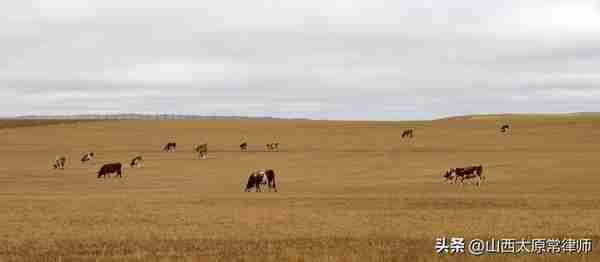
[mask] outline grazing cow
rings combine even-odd
[[[401,136],[403,138],[407,137],[408,138],[413,138],[414,133],[414,129],[410,128],[411,129],[408,129],[404,131],[403,132]]]
[[[163,147],[163,151],[170,152],[175,152],[176,148],[176,143],[174,142],[170,142],[168,143]]]
[[[269,143],[267,144],[266,145],[267,149],[270,151],[274,152],[279,150],[279,143]]]
[[[259,170],[254,172],[249,176],[245,191],[245,192],[249,192],[255,186],[255,192],[261,192],[260,185],[268,185],[269,191],[274,190],[274,192],[278,192],[276,185],[275,177],[275,173],[271,168],[266,170]]]
[[[142,160],[143,162],[142,156],[136,156],[135,159],[134,157],[130,163],[130,167],[141,167],[142,165]]]
[[[196,146],[195,151],[195,152],[199,153],[200,158],[206,159],[208,150],[207,145],[207,143],[205,143],[203,144]]]
[[[89,161],[93,159],[95,155],[93,152],[91,152],[86,154],[81,158],[81,162],[83,163]]]
[[[122,177],[122,164],[120,163],[109,163],[111,164],[106,164],[102,166],[98,172],[98,174],[97,178],[109,176],[110,178],[110,174],[115,173],[118,175],[116,176]]]
[[[245,151],[247,150],[247,146],[248,146],[246,142],[244,142],[239,146],[241,150],[241,151]]]
[[[500,131],[504,133],[505,132],[509,130],[510,128],[511,127],[507,124],[505,124],[501,126]]]
[[[53,168],[56,169],[64,169],[65,163],[66,165],[66,160],[67,160],[65,156],[58,156],[60,157],[56,157],[55,162],[53,165]]]
[[[447,181],[451,181],[455,182],[460,179],[460,183],[464,185],[464,180],[477,179],[476,185],[479,186],[484,178],[483,173],[483,167],[480,165],[476,166],[472,166],[461,168],[454,168],[447,171],[444,177]]]

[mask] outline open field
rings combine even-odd
[[[600,261],[600,154],[600,116],[551,117],[512,117],[489,117],[415,122],[347,122],[236,120],[180,121],[113,121],[0,129],[0,261]],[[435,237],[463,236],[468,240],[475,238],[592,238],[595,250],[589,255],[555,255],[437,256],[434,251]],[[486,179],[480,188],[442,183],[442,173],[448,168],[482,163]],[[243,188],[250,172],[260,168],[274,168],[277,174],[279,193],[244,193]],[[145,157],[144,168],[126,169],[124,179],[97,179],[95,175],[101,164],[117,161],[125,163],[138,154]],[[199,160],[193,152],[193,145],[208,141],[209,159]],[[50,169],[54,157],[63,154],[69,157],[65,171]],[[179,149],[174,153],[160,152],[162,145],[175,140]],[[89,150],[98,155],[91,163],[81,164],[78,159]],[[265,152],[264,144],[276,141],[281,143],[280,152]],[[415,128],[415,139],[400,139],[401,132],[408,127]],[[499,133],[498,126],[508,121],[513,129],[506,134]],[[249,143],[249,152],[240,152],[238,146],[244,140]]]

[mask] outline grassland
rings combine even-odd
[[[600,248],[587,255],[487,256],[439,256],[434,253],[434,240],[438,237],[462,236],[466,238],[591,238],[597,246],[600,238],[600,118],[584,116],[562,117],[490,117],[414,122],[360,122],[221,120],[193,121],[112,121],[0,129],[0,261],[600,261]],[[481,188],[444,184],[441,178],[444,169],[482,163],[487,178]],[[243,187],[250,172],[260,168],[276,169],[280,193],[243,193]],[[127,162],[136,155],[144,155],[144,168],[125,170],[125,179],[96,179],[95,173],[101,164],[116,161]],[[209,143],[209,158],[201,161],[192,153],[194,144]],[[63,154],[70,157],[65,170],[50,169],[54,157]],[[178,152],[160,153],[161,145],[170,141],[178,142]],[[78,161],[82,154],[93,150],[98,157],[90,163],[82,164]],[[281,152],[265,152],[264,144],[275,141],[281,142]],[[415,128],[415,139],[400,139],[401,132],[408,127]],[[498,125],[509,121],[513,128],[508,134],[498,133]],[[249,142],[249,152],[240,152],[237,146],[243,141]]]

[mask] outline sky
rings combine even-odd
[[[302,0],[236,0],[3,0],[0,6],[0,116],[127,113],[225,115],[323,119],[390,120],[426,119],[468,114],[509,113],[547,113],[600,111],[600,0],[452,0]]]

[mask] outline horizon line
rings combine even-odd
[[[62,119],[86,119],[129,120],[154,120],[158,119],[163,120],[176,120],[195,119],[215,119],[219,118],[240,119],[261,119],[284,120],[300,120],[323,121],[368,121],[385,122],[408,121],[427,121],[471,117],[489,117],[528,116],[569,116],[592,115],[596,115],[600,116],[600,111],[583,111],[581,112],[537,113],[509,113],[505,112],[501,113],[491,113],[469,114],[451,115],[438,117],[419,119],[391,120],[363,119],[355,118],[357,119],[325,119],[305,117],[285,117],[263,116],[224,115],[208,115],[196,114],[174,113],[103,113],[81,114],[31,114],[11,116],[0,116],[0,119],[17,120],[24,120],[41,119],[45,120]]]

